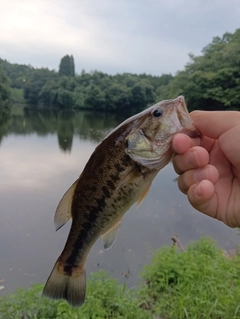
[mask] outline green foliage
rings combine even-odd
[[[0,105],[7,104],[10,99],[10,83],[9,79],[6,75],[1,66],[1,63],[0,66]]]
[[[113,112],[136,112],[140,111],[148,105],[153,104],[156,100],[156,93],[159,87],[167,84],[173,77],[169,74],[164,74],[158,77],[144,74],[137,75],[128,73],[118,74],[114,76],[106,74],[102,72],[95,71],[88,73],[82,71],[81,75],[75,76],[73,56],[66,56],[62,58],[60,63],[59,72],[50,71],[46,68],[36,69],[30,66],[14,64],[8,62],[0,59],[0,63],[11,80],[11,86],[14,90],[14,100],[18,102],[22,100],[19,95],[23,91],[23,97],[27,103],[34,106],[42,106],[50,108],[71,109],[80,109],[95,110]]]
[[[97,110],[102,109],[104,109],[103,105],[105,102],[105,96],[103,92],[102,92],[100,88],[93,84],[94,85],[89,86],[86,91],[84,103],[85,107],[90,109],[93,108]]]
[[[18,319],[23,318],[27,319],[38,318],[56,318],[56,307],[50,303],[46,299],[42,298],[41,294],[43,286],[41,285],[35,285],[30,289],[24,290],[20,288],[16,290],[16,292],[12,295],[6,295],[1,298],[0,303],[0,319]]]
[[[41,297],[43,285],[36,285],[29,289],[18,289],[13,295],[4,295],[0,301],[0,319],[20,319],[24,318],[49,319],[53,318],[60,319],[76,318],[87,319],[106,319],[110,318],[121,319],[148,319],[152,318],[177,319],[209,319],[240,319],[240,256],[238,255],[230,259],[225,257],[222,250],[218,248],[210,238],[203,238],[189,245],[186,251],[180,252],[174,247],[163,247],[155,252],[151,264],[144,267],[142,274],[144,281],[138,289],[125,290],[125,286],[121,285],[104,273],[100,271],[91,275],[88,280],[87,287],[86,301],[80,309],[72,308],[64,301],[53,301]]]
[[[147,285],[141,289],[139,293],[142,300],[142,307],[151,311],[156,315],[161,316],[166,319],[185,319],[189,318],[194,319],[208,318],[215,319],[227,319],[240,318],[240,303],[239,299],[240,291],[240,260],[239,256],[229,259],[225,257],[221,249],[218,249],[213,241],[207,238],[203,238],[199,242],[195,242],[190,245],[185,252],[180,252],[175,248],[163,247],[160,251],[156,251],[151,264],[145,267],[142,276]]]
[[[10,81],[8,77],[7,77],[0,64],[0,124],[2,124],[9,115],[10,109],[11,92],[10,87]]]
[[[171,76],[164,75],[161,77],[153,77],[149,75],[140,76],[132,74],[119,74],[112,76],[96,71],[89,73],[83,72],[82,74],[74,77],[69,77],[65,76],[57,77],[54,81],[51,79],[47,80],[43,86],[38,96],[38,102],[44,105],[53,107],[95,110],[113,112],[129,112],[130,109],[133,112],[138,112],[148,105],[154,103],[156,98],[156,91],[159,86],[157,83],[165,83],[170,80]],[[164,81],[161,80],[163,76]]]
[[[221,37],[223,38],[217,37],[213,38],[213,41],[202,50],[203,55],[199,56],[190,55],[190,63],[187,64],[184,71],[179,72],[169,84],[159,90],[158,95],[159,99],[163,98],[171,98],[180,94],[184,94],[191,109],[216,110],[233,109],[240,110],[240,29],[237,29],[234,34],[226,33]]]
[[[31,66],[12,64],[0,58],[0,64],[11,81],[11,88],[24,89],[24,97],[28,104],[64,109],[88,109],[112,112],[139,112],[147,106],[164,99],[171,99],[181,95],[185,96],[190,111],[195,109],[206,110],[240,110],[240,28],[233,33],[226,33],[221,37],[214,37],[211,43],[204,47],[200,56],[189,55],[190,61],[182,71],[177,72],[175,78],[170,74],[163,74],[159,76],[152,76],[144,73],[139,75],[127,73],[110,75],[97,71],[88,73],[83,70],[80,75],[75,76],[74,57],[67,55],[61,59],[58,73],[47,69],[35,69]]]
[[[37,106],[39,102],[39,97],[42,89],[47,80],[53,81],[52,80],[57,78],[57,74],[53,71],[50,71],[46,68],[40,68],[42,69],[37,69],[32,71],[28,78],[26,80],[24,86],[24,97],[30,105],[31,104]]]
[[[59,75],[71,76],[75,76],[75,69],[74,60],[73,56],[66,55],[61,59],[59,69]]]
[[[17,104],[25,104],[25,100],[23,96],[23,89],[13,88],[11,86],[10,90],[11,94],[11,99],[12,103]]]
[[[146,311],[139,308],[138,301],[132,292],[133,291],[126,291],[124,286],[117,284],[116,280],[112,279],[102,272],[99,272],[92,275],[88,281],[86,302],[80,309],[72,308],[64,301],[55,301],[44,298],[41,295],[43,287],[42,285],[36,285],[31,289],[24,290],[19,288],[14,295],[7,295],[0,300],[0,319],[32,319],[36,318],[47,319],[67,319],[71,318],[88,319],[137,319],[135,318],[144,319],[151,318],[150,314]]]
[[[23,65],[17,64],[12,64],[7,61],[0,58],[0,64],[2,67],[5,73],[9,78],[11,82],[11,87],[14,88],[23,89],[24,85],[26,80],[33,70],[34,70],[32,66]]]

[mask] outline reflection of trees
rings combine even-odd
[[[113,115],[105,114],[106,113],[88,112],[80,112],[82,113],[78,113],[78,115],[75,119],[75,127],[76,133],[81,137],[79,138],[88,139],[99,142],[103,139],[110,130],[112,128],[116,126],[119,122]]]
[[[52,133],[56,130],[57,117],[57,113],[49,110],[43,110],[39,111],[33,109],[25,108],[22,112],[18,110],[13,110],[6,134],[26,135],[28,134],[37,133],[37,135],[43,136]]]
[[[50,110],[45,109],[41,110],[38,110],[27,108],[24,111],[24,126],[27,132],[25,133],[30,133],[34,132],[41,136],[43,136],[56,131],[57,123],[57,112]]]
[[[124,118],[120,119],[114,115],[94,112],[59,111],[46,109],[36,109],[26,108],[22,111],[18,108],[14,108],[11,116],[4,120],[2,124],[0,122],[0,143],[3,136],[6,136],[10,134],[23,135],[33,134],[34,133],[41,136],[45,136],[49,134],[57,134],[60,149],[64,151],[71,151],[73,140],[73,134],[77,135],[81,138],[99,142],[104,138],[109,131],[121,122]]]
[[[73,112],[65,111],[63,111],[58,114],[57,131],[58,141],[60,149],[64,151],[71,151],[73,139],[74,129],[74,124],[73,122],[74,116]]]
[[[6,135],[7,135],[9,123],[11,118],[10,113],[11,112],[7,112],[5,108],[4,110],[1,110],[0,115],[0,144],[2,140],[2,138]]]

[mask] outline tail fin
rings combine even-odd
[[[67,275],[60,271],[58,265],[57,261],[47,281],[43,290],[43,296],[53,299],[65,299],[71,306],[75,307],[79,307],[83,304],[85,299],[86,284],[86,280],[85,267],[76,275]]]

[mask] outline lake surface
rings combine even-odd
[[[0,293],[11,292],[19,286],[28,287],[34,283],[45,282],[57,258],[63,249],[69,230],[70,222],[55,233],[53,218],[58,203],[64,193],[78,177],[95,147],[107,133],[124,119],[109,115],[90,113],[75,113],[63,112],[23,110],[15,108],[11,117],[0,126],[0,285],[4,286]],[[236,230],[231,229],[219,222],[201,214],[193,209],[188,202],[186,197],[179,191],[175,180],[176,176],[171,164],[162,170],[154,181],[149,194],[140,207],[133,206],[126,214],[120,229],[117,240],[110,250],[104,251],[101,239],[96,242],[89,255],[87,262],[87,275],[100,269],[104,269],[129,286],[139,283],[138,274],[142,267],[150,261],[153,249],[157,249],[164,245],[171,245],[171,236],[177,234],[183,245],[204,235],[212,236],[223,249],[234,249],[240,240]],[[130,273],[129,278],[125,277],[125,273]]]

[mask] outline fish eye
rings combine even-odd
[[[158,118],[162,116],[164,112],[163,111],[163,110],[159,108],[155,110],[154,111],[152,114],[154,118]]]

